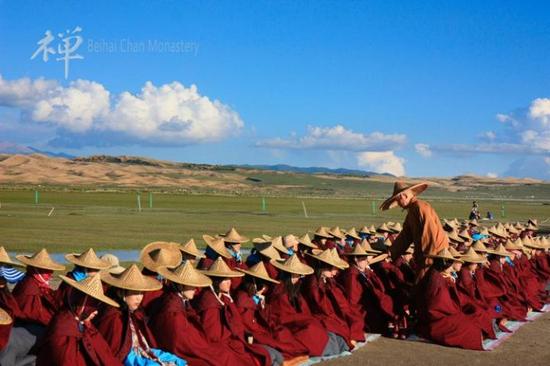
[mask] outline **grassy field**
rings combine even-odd
[[[365,224],[378,224],[384,221],[402,221],[405,213],[398,209],[380,213],[377,208],[382,198],[359,199],[329,198],[266,197],[266,210],[262,212],[262,201],[261,197],[238,196],[188,195],[168,193],[155,193],[153,197],[153,209],[148,207],[148,193],[141,194],[142,211],[138,212],[136,193],[130,191],[108,192],[41,191],[39,204],[34,204],[34,192],[30,190],[0,190],[0,244],[12,251],[33,251],[43,246],[52,251],[75,251],[91,247],[99,249],[137,249],[149,242],[159,240],[184,241],[190,238],[200,239],[201,235],[220,233],[235,225],[242,234],[252,237],[262,234],[282,234],[289,233],[302,234],[319,226],[359,227]],[[483,199],[488,193],[482,189],[477,195],[473,192],[442,195],[436,191],[423,197],[431,202],[442,218],[465,217],[469,212],[472,197],[482,197],[479,201],[482,212],[492,211],[496,219],[504,221],[523,221],[532,216],[544,222],[550,215],[550,205],[522,199],[526,193],[522,192],[520,198],[509,195],[507,200]],[[308,218],[304,216],[302,201],[307,208]],[[391,185],[385,184],[385,192],[391,192]],[[378,193],[382,193],[382,187],[375,186]],[[493,192],[493,197],[503,197],[497,192]],[[504,204],[504,218],[500,215]]]

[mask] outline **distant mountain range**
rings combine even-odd
[[[63,158],[72,159],[76,157],[62,152],[57,153],[48,151],[41,150],[30,146],[19,145],[14,143],[8,142],[0,142],[0,154],[25,154],[23,155],[33,154],[37,153],[52,157],[59,157]]]
[[[289,165],[283,164],[278,164],[276,165],[234,165],[237,167],[248,169],[268,170],[275,171],[279,171],[299,173],[310,174],[325,174],[346,175],[361,176],[365,177],[372,176],[377,176],[381,175],[386,176],[394,176],[387,173],[381,174],[369,171],[357,170],[353,169],[337,168],[313,167],[297,167]]]

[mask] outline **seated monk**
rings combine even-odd
[[[285,360],[294,363],[307,360],[308,349],[299,342],[288,328],[281,325],[277,325],[269,322],[267,314],[269,310],[266,306],[266,301],[270,294],[270,286],[280,283],[270,277],[265,267],[263,262],[259,262],[247,270],[243,269],[236,269],[245,273],[245,277],[235,295],[235,304],[241,316],[245,329],[245,333],[251,335],[255,342],[268,346],[279,351],[283,356]]]
[[[78,291],[71,291],[69,300],[64,308],[57,312],[48,326],[45,334],[38,347],[36,366],[90,366],[123,365],[120,361],[116,358],[105,340],[92,323],[92,321],[97,314],[100,303],[104,303],[111,306],[118,307],[118,303],[104,295],[99,273],[79,282],[64,276],[60,276],[63,281]]]
[[[183,366],[187,363],[182,359],[170,353],[158,349],[154,338],[147,324],[144,312],[140,306],[144,292],[162,289],[162,284],[158,281],[142,274],[136,265],[132,264],[129,268],[117,275],[104,274],[103,281],[110,285],[109,293],[118,303],[120,307],[109,307],[96,318],[97,328],[109,345],[113,353],[118,360],[126,365],[141,365],[149,363],[163,363],[178,366]]]
[[[228,344],[233,349],[242,354],[242,364],[281,365],[284,361],[282,354],[275,349],[266,345],[257,343],[254,339],[245,333],[245,327],[239,312],[236,307],[230,292],[233,283],[232,278],[243,277],[244,273],[230,269],[222,258],[218,258],[204,273],[212,279],[211,291],[202,291],[194,305],[201,318],[203,331],[209,341]]]
[[[222,365],[237,366],[242,365],[241,355],[227,344],[219,342],[210,342],[203,332],[200,318],[190,304],[194,297],[197,289],[207,287],[212,284],[211,280],[194,268],[191,262],[187,261],[176,268],[172,269],[162,267],[158,269],[160,274],[165,278],[167,282],[165,291],[160,299],[162,311],[153,314],[149,324],[159,347],[184,359],[191,365],[204,366],[202,365],[213,366]]]
[[[454,285],[454,280],[451,275],[453,263],[456,259],[450,254],[447,248],[428,257],[433,259],[433,263],[426,275],[419,284],[419,294],[421,299],[418,306],[418,314],[419,322],[417,327],[420,335],[442,345],[475,350],[483,350],[482,343],[482,328],[478,320],[479,314],[466,314],[462,311],[460,301]]]

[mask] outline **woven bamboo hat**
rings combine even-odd
[[[140,254],[140,260],[144,267],[151,271],[156,272],[159,267],[169,267],[173,268],[180,264],[182,260],[182,255],[180,251],[178,243],[158,241],[147,244],[142,250]]]
[[[346,232],[346,236],[350,236],[352,238],[359,240],[361,240],[361,238],[357,232],[355,228],[355,226],[347,231]]]
[[[429,254],[428,257],[431,258],[437,258],[454,261],[462,262],[462,260],[454,257],[451,253],[448,248],[445,248],[435,254]]]
[[[283,246],[284,244],[285,249],[296,246],[300,243],[299,242],[296,236],[292,234],[289,234],[283,237]]]
[[[112,299],[106,296],[103,292],[103,288],[100,277],[100,273],[98,273],[84,279],[84,280],[78,282],[70,278],[63,275],[58,275],[65,283],[74,288],[90,296],[107,304],[115,307],[119,307],[118,303]]]
[[[16,259],[26,265],[38,268],[55,271],[61,271],[65,269],[65,266],[54,261],[50,256],[45,248],[41,249],[41,250],[30,256],[24,255],[17,255]]]
[[[162,289],[162,284],[157,280],[148,276],[143,275],[136,264],[132,264],[132,265],[119,274],[111,274],[107,273],[102,276],[102,280],[106,283],[114,287],[128,290],[139,291],[153,291]]]
[[[110,267],[109,268],[104,271],[106,271],[112,274],[118,274],[124,271],[125,269],[124,267],[120,266],[120,262],[118,258],[114,255],[110,253],[106,253],[100,257],[100,259],[108,263],[109,263]]]
[[[406,191],[410,191],[416,196],[423,192],[429,185],[426,183],[421,183],[410,185],[405,184],[407,183],[401,182],[395,182],[392,196],[386,200],[380,205],[380,209],[385,210],[390,209],[398,205],[396,201],[398,195]]]
[[[494,249],[488,249],[487,252],[491,254],[501,256],[508,257],[512,255],[510,252],[508,252],[502,244],[499,244],[497,248],[493,250]]]
[[[390,256],[386,253],[384,253],[374,257],[369,257],[368,262],[369,265],[372,265],[379,262],[383,261]]]
[[[309,253],[305,253],[308,255],[324,263],[337,268],[342,269],[347,268],[343,266],[340,259],[335,257],[331,249],[327,249],[323,250],[315,249],[311,254]]]
[[[398,222],[390,226],[390,229],[395,233],[400,233],[402,231],[402,227],[401,223]]]
[[[298,242],[303,245],[315,249],[319,247],[316,244],[312,243],[311,239],[307,233],[303,236],[298,238]]]
[[[281,253],[286,254],[289,252],[283,243],[283,239],[282,236],[271,237],[271,236],[266,235],[262,235],[262,238],[267,241],[271,242],[272,246]]]
[[[96,254],[93,248],[89,248],[89,249],[80,254],[76,253],[66,254],[65,259],[70,262],[81,267],[93,269],[98,270],[102,270],[110,268],[110,263],[100,259]]]
[[[361,245],[366,252],[369,253],[373,254],[373,255],[382,253],[382,251],[374,249],[373,249],[368,240],[364,239],[361,243]]]
[[[339,226],[334,226],[336,227],[333,227],[328,231],[329,233],[330,234],[336,238],[343,239],[345,239],[345,233],[341,230]]]
[[[527,222],[529,224],[533,225],[534,227],[538,227],[538,224],[537,219],[531,218],[529,218]]]
[[[281,260],[271,260],[270,263],[277,268],[285,272],[301,275],[308,275],[314,272],[313,268],[305,264],[300,261],[296,254],[294,254],[287,259]]]
[[[479,224],[477,220],[477,219],[474,218],[474,219],[468,221],[468,225],[476,227],[480,226],[479,225]]]
[[[271,242],[266,240],[262,238],[254,238],[252,242],[253,242],[254,248],[260,253],[270,259],[280,259],[281,257],[278,250],[274,248]]]
[[[508,238],[508,234],[499,227],[495,226],[493,226],[488,229],[489,234],[490,234],[503,238]]]
[[[366,251],[363,246],[359,243],[354,245],[352,251],[344,253],[345,256],[374,256],[375,254],[376,253],[368,252]]]
[[[382,232],[393,233],[392,229],[389,228],[387,224],[388,223],[383,223],[375,230],[378,232]]]
[[[23,264],[12,261],[7,252],[3,246],[0,246],[0,264],[6,264],[11,266],[20,267],[24,267]]]
[[[465,254],[461,256],[461,260],[465,262],[466,263],[476,263],[480,264],[486,262],[486,258],[476,253],[474,249],[471,246],[466,252]]]
[[[490,235],[488,230],[487,227],[482,227],[479,233],[482,235],[490,236],[488,235]]]
[[[183,244],[179,246],[179,250],[185,253],[195,257],[198,258],[204,258],[205,256],[197,247],[195,242],[193,238],[191,238],[191,239],[184,244]]]
[[[218,257],[211,265],[207,270],[202,271],[202,273],[210,277],[217,277],[228,278],[241,277],[245,275],[241,272],[235,271],[230,268],[221,257]]]
[[[461,238],[455,230],[454,230],[450,232],[447,232],[447,235],[450,240],[460,243],[463,243],[464,241],[465,240]]]
[[[461,258],[462,256],[462,254],[453,247],[451,246],[447,249],[449,249],[449,251],[453,257],[457,258]]]
[[[488,250],[483,241],[479,240],[478,240],[470,247],[473,248],[475,252],[480,253],[487,253]]]
[[[528,224],[525,228],[525,230],[536,231],[538,230],[538,227],[532,224],[533,223],[528,223]]]
[[[206,287],[211,286],[212,282],[210,278],[202,273],[193,266],[190,261],[186,261],[175,268],[163,267],[159,268],[159,273],[165,278],[170,281],[175,283],[192,287]]]
[[[205,242],[209,248],[210,248],[219,255],[223,257],[228,259],[231,258],[231,255],[225,246],[224,239],[220,237],[213,237],[209,235],[203,235],[202,237]]]
[[[261,260],[260,262],[248,269],[236,268],[236,270],[244,273],[251,276],[273,283],[277,284],[280,282],[276,280],[271,278],[268,273],[264,264]]]
[[[240,235],[234,227],[232,227],[228,232],[219,236],[223,237],[223,240],[228,243],[244,243],[250,241],[247,237]]]
[[[340,256],[336,248],[330,248],[331,252],[335,260],[335,261],[340,263],[340,268],[346,269],[349,268],[349,263],[340,257]]]
[[[520,250],[523,248],[523,244],[521,239],[519,238],[514,241],[512,243],[512,241],[508,239],[505,244],[504,248],[509,251],[516,250]]]
[[[470,241],[472,239],[469,233],[466,229],[464,229],[458,233],[458,236],[464,240],[462,241]]]
[[[365,227],[364,225],[361,229],[360,228],[358,232],[361,233],[366,234],[370,234],[368,235],[372,234],[372,232],[370,228],[365,225]]]
[[[329,228],[322,226],[318,228],[317,229],[314,233],[315,236],[319,236],[320,237],[330,239],[334,237],[329,233]]]
[[[13,319],[12,318],[4,309],[0,308],[0,325],[8,325],[13,323]]]

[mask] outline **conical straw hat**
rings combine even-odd
[[[328,232],[335,237],[341,239],[345,239],[345,235],[342,231],[338,226],[334,226],[336,227],[332,227]]]
[[[0,308],[0,325],[8,325],[13,323],[13,320],[9,313],[4,310],[5,309]]]
[[[486,258],[482,256],[478,255],[472,247],[469,247],[465,254],[461,256],[461,260],[467,263],[482,263],[486,262]]]
[[[537,229],[539,228],[531,223],[529,223],[525,228],[525,230],[535,231],[539,230]]]
[[[489,233],[502,238],[507,238],[508,236],[508,234],[504,232],[503,232],[501,228],[496,226],[493,226],[488,229],[488,231]]]
[[[265,241],[269,241],[275,249],[284,254],[287,254],[288,252],[287,248],[284,245],[282,236],[271,237],[271,236],[266,235],[262,235],[262,237]]]
[[[236,268],[236,270],[257,278],[270,282],[277,284],[280,282],[276,280],[271,278],[268,273],[263,262],[261,261],[255,265],[248,269]]]
[[[479,233],[482,235],[490,236],[488,235],[490,235],[488,229],[485,227],[483,227],[480,231]]]
[[[487,248],[483,242],[484,241],[479,240],[475,242],[471,247],[472,248],[478,253],[487,253]]]
[[[7,252],[3,246],[0,246],[0,264],[5,264],[17,267],[24,267],[23,264],[14,262],[12,261]]]
[[[219,277],[226,278],[241,277],[245,275],[241,272],[235,271],[230,268],[221,257],[218,257],[211,265],[207,270],[202,271],[202,273],[210,277]]]
[[[447,233],[448,238],[453,241],[460,243],[463,243],[464,241],[465,240],[461,238],[455,230],[452,231]]]
[[[361,245],[366,252],[368,253],[375,254],[379,254],[383,252],[372,248],[368,240],[364,239],[361,243]]]
[[[509,251],[516,250],[521,250],[523,246],[521,239],[518,238],[518,239],[513,242],[510,240],[509,239],[507,240],[505,245],[505,249]]]
[[[45,247],[31,256],[23,255],[17,255],[16,259],[26,265],[38,268],[55,271],[61,271],[65,269],[65,266],[54,261],[53,262]]]
[[[101,270],[106,269],[110,267],[109,263],[100,259],[96,254],[93,248],[89,248],[89,249],[80,254],[76,253],[66,254],[65,259],[70,262],[81,267],[93,269],[97,270]]]
[[[458,236],[467,241],[470,241],[472,239],[469,233],[466,229],[464,229],[458,233]]]
[[[261,238],[254,238],[253,241],[254,248],[260,253],[270,259],[280,259],[281,257],[278,250],[275,249],[270,241],[266,241],[265,239]]]
[[[540,240],[540,245],[545,248],[549,248],[550,246],[550,239],[549,241],[547,237],[542,237]]]
[[[311,248],[318,248],[318,246],[316,244],[312,243],[311,239],[307,233],[303,236],[298,238],[298,241],[299,243]]]
[[[376,254],[367,252],[361,244],[355,244],[353,247],[352,251],[345,253],[344,254],[344,255],[349,256],[372,256]]]
[[[340,257],[336,248],[330,248],[331,252],[335,261],[340,264],[339,268],[344,269],[345,269],[349,268],[349,264],[345,260]]]
[[[385,232],[392,233],[392,230],[388,227],[386,223],[382,223],[376,230],[378,232]]]
[[[247,237],[240,235],[234,227],[232,227],[228,232],[219,236],[222,236],[225,242],[230,243],[244,243],[250,241]]]
[[[119,274],[125,270],[125,268],[121,266],[118,257],[110,253],[106,253],[100,257],[100,259],[108,263],[109,263],[110,267],[105,270],[103,271],[105,271],[112,274]]]
[[[461,258],[462,256],[462,254],[453,247],[451,246],[447,249],[449,249],[449,251],[453,257],[457,258]]]
[[[469,225],[477,227],[479,226],[479,224],[477,220],[478,219],[471,219],[473,220],[469,220],[468,223]]]
[[[169,267],[173,268],[180,264],[182,260],[182,255],[179,249],[179,243],[158,241],[147,244],[142,250],[140,254],[140,260],[144,267],[151,271],[156,272],[159,267]]]
[[[168,280],[175,283],[192,287],[209,287],[212,283],[211,279],[205,275],[195,268],[193,266],[190,261],[186,261],[177,267],[172,269],[171,268],[163,267],[159,268],[159,274]]]
[[[287,234],[289,235],[284,236],[282,241],[285,248],[285,249],[289,248],[293,248],[293,247],[298,245],[299,243],[299,242],[295,235],[291,234]]]
[[[197,247],[195,242],[193,238],[191,238],[191,239],[184,244],[183,244],[179,246],[179,250],[180,250],[185,253],[195,257],[198,258],[204,258],[205,256]]]
[[[84,280],[78,282],[70,278],[63,275],[58,276],[66,283],[72,287],[90,296],[107,304],[115,307],[119,307],[118,303],[112,299],[106,296],[103,292],[103,288],[100,277],[100,273],[98,273],[84,279]]]
[[[136,291],[153,291],[162,289],[162,284],[157,280],[148,276],[143,275],[135,263],[132,265],[119,274],[111,274],[107,273],[102,276],[102,280],[106,283],[117,288]]]
[[[342,266],[341,262],[336,259],[330,249],[326,249],[324,250],[313,250],[313,253],[305,253],[308,255],[320,261],[330,265],[331,266],[341,269],[345,269],[346,268]]]
[[[328,228],[321,226],[314,232],[314,235],[317,236],[329,239],[333,238],[333,236],[329,233]]]
[[[359,231],[359,233],[368,234],[370,235],[372,233],[369,227],[365,226],[363,226]]]
[[[512,255],[511,253],[506,250],[502,244],[499,244],[497,248],[495,250],[489,249],[486,251],[491,254],[500,256],[504,256],[508,257]]]
[[[390,226],[390,229],[394,231],[396,233],[398,233],[402,231],[402,227],[401,223],[398,222],[394,224],[395,225]]]
[[[271,260],[270,263],[277,268],[285,272],[301,275],[308,275],[314,272],[313,268],[305,264],[300,261],[296,254],[294,254],[288,258],[284,260]]]
[[[525,247],[531,248],[534,249],[542,249],[532,238],[528,237],[527,237],[523,239],[523,243]]]
[[[383,261],[390,256],[386,253],[384,253],[374,257],[369,257],[368,262],[369,265],[372,265],[379,262]]]
[[[410,191],[416,196],[423,192],[429,185],[426,183],[421,183],[417,184],[409,185],[403,182],[394,182],[394,188],[392,196],[386,200],[380,205],[380,209],[385,210],[390,209],[398,205],[396,201],[397,197],[401,192]]]
[[[530,224],[536,227],[538,226],[538,224],[537,219],[531,218],[528,219],[528,224]]]
[[[220,237],[213,237],[209,235],[203,235],[202,237],[203,239],[209,248],[210,247],[215,252],[219,255],[223,257],[228,259],[231,258],[231,255],[225,246],[224,239]]]
[[[347,231],[346,230],[346,235],[358,240],[361,240],[361,238],[357,232],[355,228],[356,227],[354,227]]]
[[[448,227],[453,230],[455,230],[458,228],[452,220],[443,219],[443,225]]]
[[[444,249],[435,254],[429,254],[428,257],[431,258],[438,258],[448,260],[457,261],[462,262],[462,260],[454,257],[451,253],[448,248],[444,248]]]

